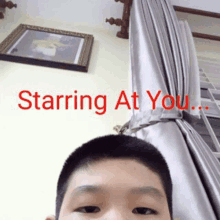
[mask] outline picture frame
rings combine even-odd
[[[63,69],[79,71],[84,72],[88,72],[88,68],[94,39],[93,35],[49,28],[31,25],[21,24],[4,40],[0,45],[0,60],[29,64]]]

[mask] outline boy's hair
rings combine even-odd
[[[90,164],[94,162],[103,160],[108,159],[133,159],[143,164],[147,167],[152,171],[158,174],[160,178],[166,194],[169,210],[172,219],[172,183],[170,174],[168,166],[165,160],[161,154],[153,145],[135,137],[128,136],[122,135],[109,135],[107,136],[99,137],[88,142],[84,144],[80,147],[75,150],[67,159],[64,164],[58,180],[57,188],[56,207],[56,220],[58,220],[59,215],[64,196],[68,185],[68,181],[72,173],[78,169],[82,167]]]

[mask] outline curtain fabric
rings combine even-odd
[[[164,156],[169,166],[174,187],[173,196],[173,203],[174,217],[183,220],[220,220],[220,167],[219,163],[208,147],[199,135],[185,119],[184,112],[195,117],[199,117],[200,95],[199,71],[194,44],[191,32],[187,22],[183,21],[178,21],[173,7],[168,0],[133,0],[131,11],[130,24],[130,49],[132,80],[132,90],[138,94],[138,102],[139,110],[133,110],[133,116],[128,124],[130,134],[134,135],[151,143],[159,149]],[[164,109],[172,105],[171,95],[177,103],[177,96],[180,105],[170,109]],[[155,99],[157,94],[158,96],[155,102],[156,107],[155,110],[151,99]],[[170,95],[169,98],[163,99],[165,95]],[[179,108],[188,107],[184,110]]]

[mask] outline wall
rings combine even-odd
[[[9,62],[0,61],[0,171],[1,175],[0,190],[1,199],[0,202],[2,220],[35,220],[44,219],[49,214],[53,214],[55,207],[55,196],[57,179],[63,163],[69,154],[77,147],[83,143],[97,136],[109,134],[116,134],[113,128],[116,124],[123,125],[129,118],[127,108],[122,107],[117,110],[113,110],[122,90],[129,91],[128,87],[129,63],[129,45],[127,40],[116,38],[114,33],[100,26],[90,26],[83,22],[60,22],[22,15],[16,22],[8,22],[8,20],[1,21],[0,42],[20,23],[24,23],[90,34],[94,35],[95,40],[88,73],[77,72]],[[78,95],[90,95],[94,97],[101,94],[107,96],[107,109],[105,115],[96,115],[94,105],[92,110],[88,110],[86,105],[84,110],[64,110],[64,104],[61,105],[61,110],[21,110],[18,106],[21,101],[18,96],[19,92],[23,90],[28,90],[32,93],[37,92],[42,96],[49,94],[55,96],[59,94],[68,95],[74,95],[74,90],[78,90]]]
[[[27,14],[33,17],[40,17],[45,19],[49,19],[54,21],[67,22],[84,22],[90,26],[103,25],[106,29],[115,30],[119,30],[116,26],[112,26],[108,23],[105,23],[105,19],[112,17],[117,18],[121,18],[123,9],[123,4],[119,2],[117,3],[113,0],[62,0],[64,1],[56,0],[46,0],[48,1],[40,0],[13,0],[13,2],[17,3],[18,7],[16,10],[18,10],[20,14]]]
[[[112,133],[117,134],[113,129],[116,124],[123,125],[129,118],[129,111],[123,107],[118,110],[113,110],[122,89],[128,92],[129,58],[129,48],[128,41],[114,37],[120,28],[105,23],[105,18],[116,17],[121,17],[123,4],[112,1],[100,0],[61,1],[41,1],[12,0],[19,5],[16,9],[6,9],[4,20],[0,20],[0,42],[20,23],[36,25],[85,33],[94,34],[95,40],[88,73],[40,67],[15,63],[0,61],[0,165],[1,181],[0,186],[1,202],[1,220],[35,220],[44,219],[49,214],[55,214],[55,196],[57,179],[64,160],[74,149],[83,143],[95,137]],[[94,110],[56,110],[52,111],[38,110],[22,111],[18,106],[19,102],[18,93],[23,90],[28,90],[33,93],[37,91],[41,95],[50,94],[54,96],[58,94],[73,95],[74,90],[83,95],[88,94],[94,97],[100,94],[107,96],[107,112],[103,115],[96,115]]]
[[[54,21],[67,22],[84,22],[90,25],[94,26],[102,24],[104,28],[112,30],[118,30],[119,27],[111,26],[107,23],[105,23],[105,19],[112,17],[117,18],[121,18],[122,13],[123,9],[123,4],[119,2],[116,3],[114,0],[62,0],[64,1],[56,0],[46,0],[48,1],[40,0],[13,0],[14,3],[17,3],[18,7],[16,10],[21,14],[27,14],[33,17],[40,17],[46,19],[50,19]],[[216,12],[220,13],[220,1],[214,0],[205,1],[197,0],[171,0],[171,4],[187,7]],[[8,11],[7,13],[13,14]]]

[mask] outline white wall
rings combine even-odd
[[[13,10],[13,14],[18,12],[23,14],[27,14],[33,17],[40,17],[46,19],[50,19],[54,21],[73,22],[84,22],[88,24],[93,26],[102,24],[106,29],[114,30],[118,30],[120,28],[115,26],[111,26],[107,23],[105,23],[105,19],[112,17],[117,18],[121,18],[123,9],[123,4],[119,2],[116,3],[114,0],[51,0],[13,0],[13,2],[17,3],[18,7],[17,9],[12,9],[10,12],[7,8],[7,13],[12,16],[12,10]],[[187,7],[216,12],[220,13],[220,1],[216,0],[203,1],[199,0],[171,0],[171,4]]]
[[[45,219],[46,215],[54,213],[55,205],[55,196],[57,179],[61,168],[64,161],[72,151],[83,143],[98,136],[112,133],[116,134],[113,129],[116,124],[123,125],[129,118],[127,109],[122,107],[118,110],[113,110],[122,89],[128,92],[129,58],[129,49],[128,40],[116,38],[114,33],[101,27],[93,27],[84,23],[75,22],[67,23],[24,16],[12,23],[7,19],[1,21],[0,42],[20,23],[24,23],[90,34],[94,35],[95,40],[88,73],[56,69],[30,65],[0,61],[0,171],[1,175],[0,188],[0,194],[1,220],[41,220]],[[48,94],[55,96],[59,94],[70,95],[76,90],[83,95],[88,94],[94,97],[100,94],[107,96],[107,112],[103,115],[99,115],[95,114],[95,108],[89,111],[86,107],[84,110],[53,110],[49,111],[43,110],[20,110],[17,104],[21,102],[18,97],[19,92],[23,90],[28,90],[33,93],[37,91],[42,96]]]
[[[17,9],[6,9],[4,20],[0,20],[0,42],[19,24],[22,23],[86,33],[94,35],[95,40],[88,73],[55,69],[0,61],[0,169],[1,176],[0,193],[1,220],[43,220],[49,214],[54,214],[55,208],[56,183],[62,165],[67,156],[77,147],[83,143],[97,136],[114,133],[113,128],[116,124],[123,125],[129,118],[129,111],[125,108],[113,110],[122,89],[126,90],[129,94],[129,47],[128,40],[119,39],[114,35],[121,28],[104,23],[106,18],[115,17],[121,17],[122,11],[122,4],[107,0],[53,1],[40,1],[12,0],[19,5]],[[75,89],[80,94],[87,94],[95,96],[100,94],[107,95],[107,112],[99,117],[93,110],[60,110],[56,111],[34,110],[24,111],[18,108],[19,99],[18,95],[21,90],[37,91],[42,95],[50,94],[54,96],[58,94],[71,95]]]
[[[84,22],[89,25],[95,26],[101,24],[106,28],[114,30],[114,29],[119,30],[119,27],[113,27],[108,23],[104,22],[106,18],[114,17],[115,18],[121,18],[123,9],[123,4],[119,2],[117,3],[113,0],[46,0],[48,1],[42,0],[13,0],[13,2],[17,2],[18,8],[13,11],[18,10],[20,13],[27,14],[33,17],[40,17],[46,19],[50,19],[54,21],[73,22]],[[9,11],[6,13],[10,13]]]

